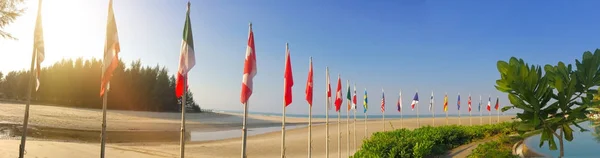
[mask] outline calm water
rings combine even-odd
[[[218,131],[212,132],[196,132],[192,131],[190,140],[193,141],[200,141],[219,140],[224,139],[241,137],[242,133],[241,129],[237,129],[235,130]],[[277,131],[281,131],[281,126],[277,126],[273,127],[253,128],[248,128],[248,136],[256,135]],[[287,126],[286,124],[286,131],[289,130],[302,127],[307,127],[304,125],[299,125]]]
[[[386,111],[385,118],[401,118],[400,112],[394,111],[389,111],[391,112]],[[269,116],[274,116],[281,117],[281,113],[277,113],[255,112],[249,112],[249,114]],[[431,118],[432,116],[431,112],[426,109],[420,113],[419,118]],[[287,117],[295,117],[308,118],[308,114],[286,114]],[[358,110],[356,113],[356,118],[364,118],[364,114],[362,110]],[[383,116],[379,114],[377,115],[373,115],[369,114],[367,117],[370,119],[379,119]],[[329,118],[337,118],[337,114],[333,109],[329,114]],[[472,117],[477,117],[481,115],[475,108],[472,112]],[[217,112],[243,113],[240,111],[216,110]],[[405,114],[401,117],[406,118],[415,118],[418,116]],[[313,114],[312,118],[326,118],[326,115],[317,115]],[[482,116],[489,116],[488,112],[484,109],[482,109]],[[342,118],[346,118],[346,111],[342,110],[340,115]],[[441,117],[446,117],[445,113],[435,115],[436,118]],[[500,116],[516,115],[511,113],[501,113]],[[466,113],[462,113],[461,116],[465,117],[470,115],[465,109]],[[458,114],[448,114],[449,118],[450,117],[458,116]],[[496,111],[492,111],[492,116],[497,116]],[[353,118],[354,116],[353,111],[350,117]],[[410,110],[409,108],[404,110]],[[396,109],[391,109],[394,110]]]
[[[574,133],[573,132],[574,138],[572,142],[565,141],[564,147],[565,153],[565,157],[580,158],[599,157],[600,152],[600,122],[596,120],[596,124],[590,121],[579,123],[580,126],[589,130],[585,132],[580,132],[579,128],[572,126]],[[526,145],[537,152],[547,155],[547,157],[558,157],[560,153],[558,150],[553,151],[549,149],[548,143],[545,143],[541,148],[539,147],[540,135],[537,135],[526,139]],[[558,147],[558,141],[555,137],[555,140]]]

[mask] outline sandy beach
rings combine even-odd
[[[96,109],[84,109],[33,105],[30,109],[30,125],[35,126],[89,131],[94,134],[86,137],[95,137],[99,140],[60,138],[45,139],[41,138],[28,137],[26,157],[98,157],[100,149],[99,138],[99,131],[101,124],[101,111]],[[147,142],[121,141],[114,139],[122,139],[117,135],[108,134],[109,141],[106,152],[106,157],[179,157],[179,142],[171,140],[179,137],[180,113],[136,112],[128,111],[108,110],[108,130],[116,133],[149,131],[164,132],[159,135],[172,135],[162,141]],[[239,136],[227,139],[204,141],[186,142],[186,157],[240,157],[241,139],[241,114],[223,113],[191,113],[186,116],[188,129],[200,132],[239,130]],[[362,145],[362,140],[375,132],[382,131],[384,124],[387,131],[397,128],[407,128],[412,129],[418,127],[416,118],[401,119],[386,119],[386,123],[376,119],[367,121],[366,126],[368,130],[365,134],[365,122],[361,119],[356,121],[356,132],[350,134],[350,149],[348,150],[346,144],[348,140],[346,121],[343,117],[339,125],[341,136],[341,157],[348,157],[347,150],[351,155]],[[281,130],[261,134],[248,136],[248,157],[280,157],[281,149]],[[303,127],[286,130],[286,157],[306,157],[308,144],[308,127]],[[326,127],[323,123],[325,119],[313,119],[314,123],[320,123],[312,127],[312,139],[313,145],[312,156],[319,157],[325,157]],[[9,124],[21,124],[24,105],[0,103],[0,123]],[[280,126],[281,117],[257,115],[249,115],[248,123],[250,130],[255,128]],[[0,157],[18,157],[19,137],[0,137]],[[337,116],[330,119],[329,131],[330,137],[329,156],[338,157],[338,131]],[[286,118],[286,124],[306,125],[307,118],[291,118]],[[430,118],[419,118],[420,126],[432,125],[434,120]],[[435,125],[446,125],[446,118],[435,118]],[[459,124],[458,117],[449,117],[448,124]],[[469,118],[464,116],[460,120],[463,125],[469,125]],[[480,124],[480,117],[471,117],[473,125]],[[500,116],[500,121],[510,121],[513,116]],[[155,133],[149,133],[146,137],[162,137]],[[484,115],[483,123],[488,124],[489,118]],[[351,119],[350,130],[354,132],[353,121]],[[497,116],[492,116],[492,123],[497,122]],[[352,140],[356,134],[357,141]]]

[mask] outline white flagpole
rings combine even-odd
[[[382,121],[383,129],[384,133],[386,131],[385,126],[385,99],[383,95],[382,102],[382,103],[384,106],[383,105],[381,112],[382,110]],[[383,91],[384,93],[383,87],[382,90],[382,94],[384,95]]]
[[[354,124],[353,122],[354,126],[354,132],[353,134],[354,138],[353,142],[354,140],[354,150],[352,151],[356,151],[356,145],[357,147],[356,138],[356,109],[355,107],[354,114]]]
[[[246,125],[247,123],[248,107],[248,101],[245,102],[243,106],[244,106],[243,126],[242,127],[243,136],[242,139],[242,153],[241,157],[244,158],[246,158],[247,157],[246,152],[247,133],[247,129]]]
[[[187,97],[187,77],[184,77],[183,82],[185,85],[184,90],[183,88],[182,105],[181,127],[180,142],[180,154],[181,158],[184,158],[185,150],[185,114],[186,108],[185,108]],[[104,115],[103,122],[105,122],[105,113],[106,107],[103,107]],[[103,128],[105,128],[105,125],[103,125]],[[105,137],[104,135],[103,137]],[[104,147],[104,144],[103,145]]]
[[[419,109],[418,102],[417,100],[416,106],[415,104],[417,111],[417,127],[420,127],[419,113]],[[418,94],[418,90],[416,90],[417,95]]]
[[[338,142],[337,144],[338,150],[338,158],[341,158],[341,137],[342,139],[340,128],[341,121],[340,120],[340,111],[338,110],[337,112],[338,116],[338,120],[337,124],[338,130],[338,140],[337,138]]]
[[[458,105],[459,107],[457,110],[458,111],[458,115],[459,119],[458,118],[459,122],[459,125],[461,125],[461,115],[460,110],[460,105]],[[457,94],[460,96],[460,93]]]
[[[489,115],[488,117],[489,119],[489,124],[491,124],[491,101],[490,97],[488,97],[489,99],[490,110],[488,111]]]
[[[282,121],[282,135],[281,152],[281,158],[285,158],[285,123],[286,111],[285,98],[284,96],[283,104]]]
[[[499,101],[498,98],[499,98],[497,95],[497,99],[498,109],[496,109],[497,111],[497,123],[500,123],[499,115],[500,109]]]
[[[472,108],[471,103],[471,94],[469,93],[468,103],[469,117],[470,122],[470,126],[472,126],[472,116],[471,112]]]
[[[400,99],[400,107],[401,121],[401,130],[403,127],[403,113],[404,109],[402,107],[402,101],[401,88],[400,91],[400,97],[399,95]]]
[[[482,113],[480,109],[481,109],[482,96],[480,95],[479,105],[478,109],[480,114],[480,125],[483,125],[483,120]]]
[[[103,117],[102,120],[101,139],[101,150],[100,157],[103,158],[104,158],[105,154],[105,150],[106,132],[106,117],[107,101],[107,97],[110,86],[110,83],[107,83],[107,87],[104,94],[103,99],[103,106],[102,113]],[[184,89],[184,95],[183,95],[185,98],[185,91]],[[183,149],[180,150],[182,150],[182,154],[183,153]],[[183,146],[181,147],[183,148]],[[183,154],[182,155],[183,158]]]
[[[328,66],[327,68],[326,66],[326,80],[327,84],[326,91],[326,112],[326,123],[325,121],[326,127],[326,150],[325,148],[326,154],[326,158],[329,158],[329,113],[331,100],[330,96],[327,95],[328,91],[331,95],[330,88],[329,70]]]
[[[347,149],[346,147],[347,153],[347,157],[351,156],[350,155],[350,134],[349,123],[350,125],[349,121],[350,109],[349,109],[351,105],[352,100],[348,100],[347,105],[347,135],[346,134],[347,138],[347,143],[346,141]],[[349,80],[347,80],[347,89],[348,93],[350,91]],[[348,94],[346,95],[350,95],[352,94]]]
[[[311,155],[312,149],[312,105],[309,104],[309,120],[308,137],[308,157],[310,158],[312,154]]]
[[[364,139],[367,139],[368,135],[368,128],[367,121],[368,117],[366,112],[363,114],[365,115],[364,122],[365,122],[364,125],[365,131],[365,135]]]
[[[431,107],[430,109],[432,113],[432,126],[435,126],[435,113],[434,102],[433,98],[434,99],[433,95],[434,96],[433,90],[432,93],[430,101]]]

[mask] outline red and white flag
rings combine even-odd
[[[330,110],[331,108],[331,96],[332,98],[331,91],[330,79],[329,70],[327,66],[326,69],[326,75],[327,89],[326,93],[327,97],[327,101],[328,105],[327,106],[327,110]]]
[[[112,77],[113,71],[115,70],[119,63],[118,55],[120,51],[120,47],[117,28],[116,24],[112,4],[113,6],[112,0],[109,0],[109,8],[108,12],[107,25],[105,45],[103,60],[103,63],[101,81],[100,96],[103,96],[109,89],[109,83]]]
[[[338,79],[337,83],[336,96],[335,100],[336,112],[340,112],[338,111],[342,108],[341,107],[343,101],[342,98],[342,94],[341,89],[342,91],[341,83],[341,79],[339,73],[338,75]]]
[[[384,91],[382,88],[382,93],[381,108],[381,112],[384,113],[385,111],[385,98]]]
[[[468,110],[470,113],[472,109],[471,104],[472,104],[471,100],[471,96],[469,93],[468,102]]]
[[[292,103],[292,89],[294,82],[293,84],[292,68],[290,54],[289,47],[287,43],[286,44],[286,59],[285,63],[284,82],[284,99],[285,107]]]
[[[310,66],[309,67],[308,77],[307,79],[305,95],[306,95],[306,99],[309,105],[312,107],[313,95],[313,71],[312,62],[312,58],[311,56],[309,63]]]
[[[357,106],[357,96],[356,89],[356,85],[354,85],[354,89],[353,100],[352,101],[353,105],[352,109],[356,110]]]
[[[249,33],[247,46],[244,67],[244,71],[242,83],[241,96],[241,103],[244,104],[246,103],[252,94],[253,86],[253,79],[256,74],[257,74],[256,59],[255,50],[254,37],[252,29],[252,24],[250,24],[249,27]]]
[[[40,82],[41,62],[43,62],[45,57],[44,43],[43,32],[42,22],[41,9],[42,4],[40,0],[38,6],[38,13],[36,21],[35,29],[34,34],[34,46],[36,58],[35,57],[36,63],[36,75],[35,73],[36,79],[36,91],[39,90]]]
[[[176,86],[176,97],[178,98],[182,96],[186,88],[188,88],[187,83],[188,72],[195,66],[195,58],[193,38],[192,35],[191,20],[189,15],[190,11],[190,4],[188,1],[188,5],[186,14],[186,18],[183,31],[183,35],[181,47],[179,63],[179,67],[177,75]]]

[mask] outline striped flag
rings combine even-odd
[[[328,105],[327,106],[327,110],[330,110],[331,108],[331,96],[332,98],[331,91],[331,87],[329,71],[328,67],[326,67],[326,76],[327,88],[326,93],[327,97],[327,101]]]
[[[460,109],[460,94],[458,94],[457,107],[459,111]]]
[[[399,95],[399,97],[397,103],[397,108],[398,112],[401,112],[402,108],[402,94],[400,90]]]
[[[312,61],[312,57],[311,57],[309,62],[310,66],[309,68],[308,77],[306,85],[306,92],[305,90],[306,99],[309,105],[312,107],[313,95],[313,72]]]
[[[109,6],[107,22],[106,38],[105,43],[105,47],[103,59],[103,64],[101,80],[100,96],[104,96],[105,92],[109,90],[109,83],[112,76],[113,71],[115,70],[119,63],[118,59],[118,55],[120,51],[120,47],[117,28],[116,24],[112,4],[113,6],[112,0],[109,1]],[[187,14],[189,15],[189,10]],[[189,19],[189,17],[185,20]]]
[[[491,111],[491,97],[488,98],[487,111]]]
[[[244,71],[242,83],[241,96],[241,103],[243,104],[247,103],[248,100],[252,94],[253,88],[253,79],[257,73],[257,71],[255,49],[254,37],[252,29],[252,24],[249,24],[249,33],[245,59],[244,66]]]
[[[368,109],[368,99],[367,90],[365,87],[364,96],[363,106],[364,108],[364,113],[366,113]]]
[[[472,104],[471,100],[471,96],[469,93],[468,102],[468,110],[470,113],[472,109],[471,105],[472,107],[471,103]]]
[[[350,90],[349,81],[348,79],[347,81],[347,96],[346,96],[348,104],[346,105],[348,105],[347,108],[348,111],[352,109],[353,106],[350,104],[352,104],[352,100],[351,95],[352,95]]]
[[[290,55],[289,46],[287,42],[286,45],[286,58],[285,63],[284,82],[284,101],[285,107],[292,103],[292,88],[294,83],[293,80],[292,70],[291,59]]]
[[[382,88],[382,94],[381,107],[381,111],[382,113],[385,112],[385,98],[384,91]]]
[[[356,111],[357,107],[357,96],[356,89],[356,85],[354,85],[353,101],[353,109],[355,109]]]
[[[430,102],[429,111],[432,111],[433,110],[434,100],[434,95],[433,91],[432,91],[430,99]]]
[[[338,75],[338,79],[337,83],[336,96],[335,100],[336,112],[339,112],[340,108],[341,110],[341,105],[343,101],[342,97],[341,86],[341,79],[339,73]]]
[[[419,100],[418,97],[418,92],[416,92],[411,105],[413,111],[415,107],[417,105]]]
[[[34,47],[36,54],[35,52],[36,59],[35,57],[36,63],[36,74],[35,72],[36,80],[36,91],[40,90],[39,89],[40,83],[40,76],[41,68],[40,66],[42,61],[43,63],[45,56],[44,42],[43,31],[42,23],[41,8],[42,4],[40,0],[38,4],[38,13],[36,21],[35,29],[34,34]]]
[[[498,96],[496,102],[495,106],[495,110],[497,110],[498,112],[499,108],[499,100]]]
[[[444,99],[444,107],[443,105],[444,112],[447,112],[448,110],[448,98],[447,94],[445,94]]]

